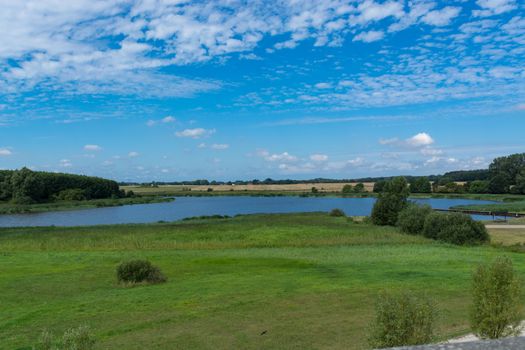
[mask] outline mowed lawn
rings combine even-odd
[[[44,328],[60,335],[67,328],[85,324],[91,327],[96,337],[98,349],[365,349],[367,328],[373,315],[374,301],[381,291],[407,289],[425,293],[436,300],[440,309],[439,332],[442,339],[468,331],[468,316],[470,275],[476,264],[504,254],[512,258],[518,270],[525,276],[525,255],[491,247],[457,247],[401,234],[394,228],[349,222],[346,218],[335,218],[323,213],[308,214],[264,215],[242,216],[231,219],[197,220],[175,223],[64,228],[32,228],[0,229],[0,349],[30,349]],[[169,280],[163,285],[124,287],[116,283],[115,268],[120,262],[136,258],[148,259],[161,268]]]

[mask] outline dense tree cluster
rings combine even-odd
[[[525,194],[525,153],[515,154],[504,157],[500,157],[493,160],[489,167],[490,178],[488,184],[488,189],[490,193],[508,193]]]
[[[392,180],[385,183],[383,190],[380,193],[376,202],[372,210],[371,218],[373,223],[376,225],[395,225],[397,222],[399,212],[406,208],[408,204],[408,197],[409,193],[408,184],[404,177],[397,177]]]
[[[411,193],[431,193],[432,189],[430,181],[425,177],[417,177],[419,178],[415,178],[411,183],[410,181],[410,186],[409,188]]]
[[[23,168],[19,170],[0,170],[0,201],[11,201],[18,204],[29,204],[39,202],[46,202],[58,199],[68,200],[97,199],[123,196],[123,194],[119,189],[118,183],[114,181],[101,178],[70,174],[33,171],[27,168]]]

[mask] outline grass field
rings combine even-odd
[[[490,246],[458,247],[401,234],[394,228],[373,226],[319,213],[303,214],[241,216],[232,219],[194,220],[174,223],[63,228],[8,228],[0,230],[0,349],[29,349],[44,327],[60,334],[67,328],[85,324],[91,326],[97,339],[97,349],[366,349],[367,326],[373,314],[374,300],[381,290],[398,290],[407,288],[424,293],[435,299],[441,311],[438,323],[441,339],[468,332],[468,315],[470,274],[477,264],[503,254],[510,256],[521,274],[525,275],[525,255]],[[115,268],[121,261],[144,257],[160,267],[169,279],[165,284],[127,288],[116,284]]]
[[[497,244],[501,244],[505,246],[520,245],[525,245],[525,229],[520,228],[512,229],[504,229],[490,228],[489,232],[491,236],[491,242]]]
[[[0,214],[28,213],[32,213],[52,211],[63,211],[70,210],[87,209],[101,207],[106,207],[127,205],[155,203],[170,201],[173,199],[158,197],[160,196],[143,196],[141,197],[113,198],[76,201],[61,201],[23,205],[17,205],[7,202],[0,201]]]

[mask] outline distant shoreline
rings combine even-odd
[[[143,196],[120,198],[115,198],[75,201],[61,201],[21,205],[12,204],[8,202],[0,202],[0,215],[19,214],[38,213],[56,211],[62,211],[86,209],[141,204],[147,204],[173,201],[175,199],[156,195],[157,196]]]

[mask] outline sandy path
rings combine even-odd
[[[517,225],[509,224],[505,225],[501,224],[492,224],[494,225],[488,224],[490,225],[485,225],[487,229],[525,229],[525,224],[521,224]]]

